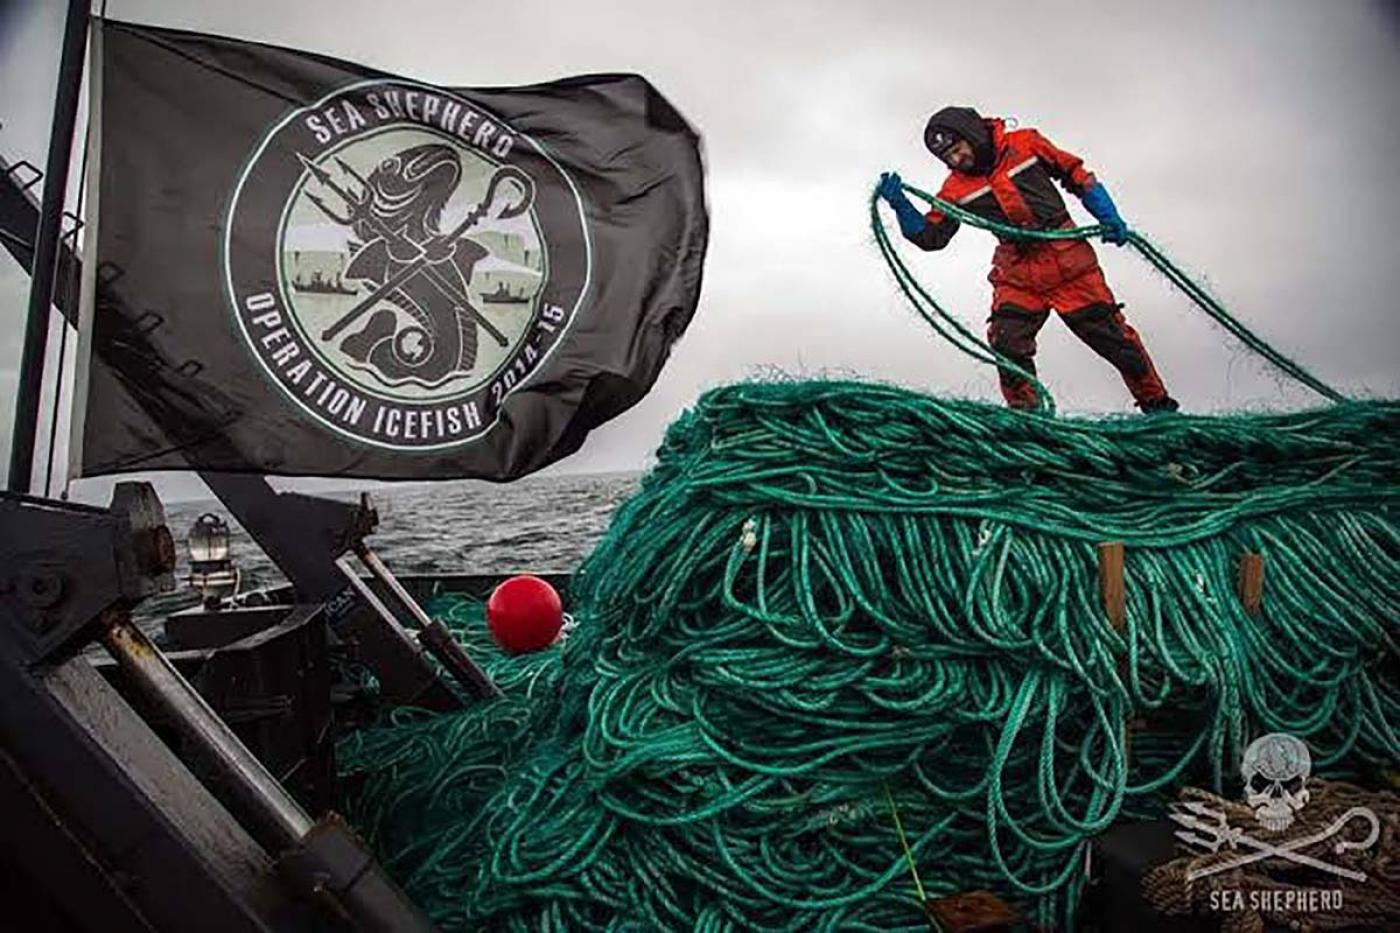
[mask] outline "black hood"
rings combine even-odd
[[[966,141],[972,146],[975,159],[971,174],[987,174],[996,163],[991,131],[986,122],[977,111],[969,107],[948,106],[938,111],[928,120],[924,135],[925,146],[937,157],[954,141],[947,138],[949,134]]]

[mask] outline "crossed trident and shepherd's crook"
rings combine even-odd
[[[450,259],[458,242],[485,214],[492,204],[500,185],[506,180],[514,180],[524,192],[520,201],[501,210],[496,219],[508,219],[523,214],[532,204],[534,192],[532,180],[523,171],[513,166],[498,167],[491,177],[482,201],[453,229],[422,244],[412,242],[400,232],[392,230],[370,209],[371,195],[369,183],[351,166],[339,157],[334,159],[338,167],[365,189],[358,197],[336,183],[329,173],[298,152],[297,157],[315,179],[345,202],[347,213],[343,216],[336,213],[314,193],[307,191],[307,198],[334,222],[347,227],[361,221],[401,255],[406,251],[415,254],[411,261],[323,331],[320,338],[330,341],[382,299],[416,276],[423,275],[451,302],[456,310],[469,316],[505,348],[509,342],[505,335],[470,304],[468,297],[459,286],[437,268],[438,264]]]
[[[1241,846],[1254,850],[1237,858],[1187,872],[1186,880],[1190,881],[1272,857],[1278,857],[1360,882],[1366,881],[1366,874],[1305,855],[1300,850],[1337,835],[1344,827],[1358,818],[1370,825],[1365,838],[1359,840],[1341,839],[1331,846],[1336,855],[1349,850],[1365,851],[1375,844],[1380,834],[1379,818],[1367,807],[1352,807],[1320,831],[1304,837],[1293,839],[1278,846],[1248,836],[1243,830],[1229,825],[1225,814],[1195,800],[1182,805],[1187,812],[1175,811],[1169,814],[1171,819],[1192,832],[1178,831],[1174,835],[1186,842],[1217,853],[1224,844],[1233,849]],[[1196,832],[1207,834],[1209,838],[1200,837]]]

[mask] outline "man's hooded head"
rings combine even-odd
[[[972,148],[975,158],[970,174],[988,174],[996,162],[990,129],[977,111],[969,107],[948,106],[938,111],[927,122],[924,134],[925,145],[932,154],[941,159],[958,140],[965,140]]]

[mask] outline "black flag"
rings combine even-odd
[[[519,477],[577,450],[590,430],[633,405],[648,391],[697,304],[707,232],[699,138],[679,113],[641,76],[592,75],[515,89],[442,89],[320,56],[249,42],[107,21],[100,32],[96,302],[81,440],[81,475],[167,468],[386,478]]]

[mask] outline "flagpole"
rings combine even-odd
[[[69,0],[65,26],[57,88],[35,246],[25,333],[20,366],[12,438],[8,490],[27,494],[30,490],[57,254],[82,74],[90,0]]]

